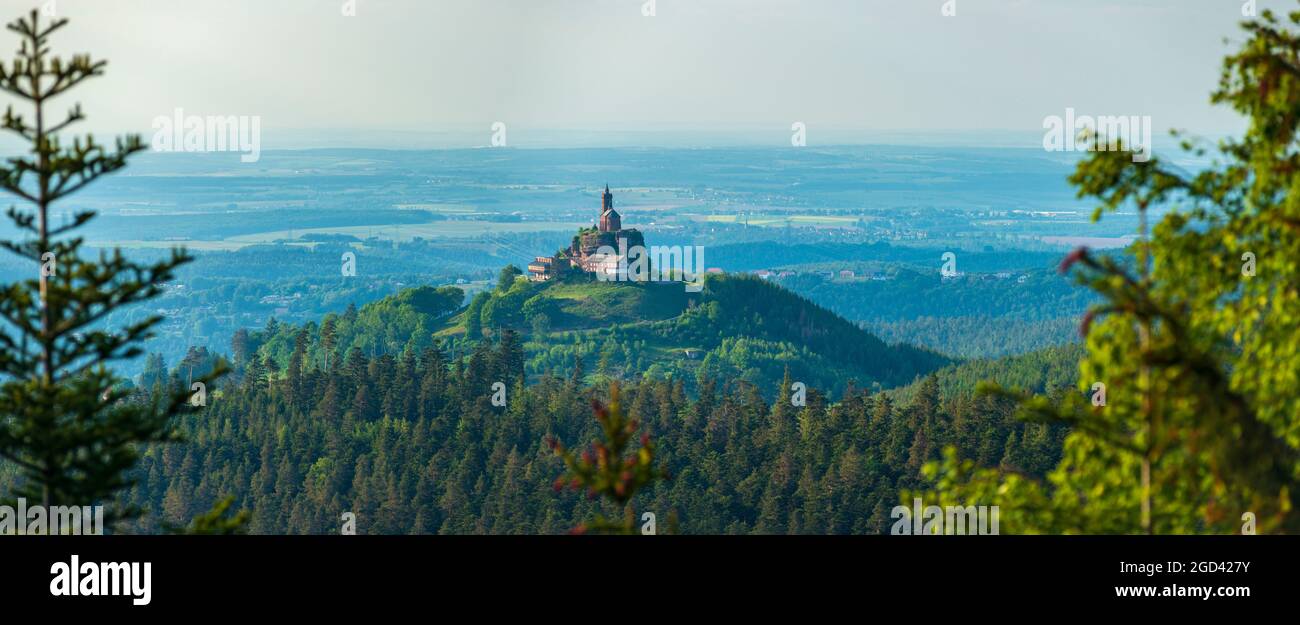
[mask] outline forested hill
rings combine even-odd
[[[551,436],[577,449],[600,437],[589,401],[607,392],[569,378],[541,375],[530,385],[523,384],[523,355],[514,332],[505,332],[498,342],[480,342],[463,362],[453,363],[437,348],[371,357],[356,348],[327,372],[299,354],[284,370],[254,369],[210,396],[208,406],[184,416],[179,425],[187,444],[150,446],[137,469],[140,482],[124,498],[151,511],[134,531],[157,531],[162,523],[182,524],[226,495],[234,495],[236,508],[251,510],[255,533],[338,533],[342,513],[355,513],[357,533],[563,533],[592,516],[602,501],[552,487],[564,468],[545,442]],[[917,382],[906,403],[858,388],[831,399],[811,386],[804,407],[790,403],[790,380],[765,390],[740,379],[704,379],[695,398],[688,397],[681,382],[646,377],[625,388],[622,404],[657,445],[656,458],[672,476],[630,502],[636,512],[655,511],[664,527],[687,533],[868,533],[888,531],[889,511],[907,492],[928,487],[921,468],[950,445],[978,464],[1039,477],[1059,461],[1063,427],[1017,422],[1007,400],[991,397],[941,397],[945,373]],[[492,405],[493,382],[509,381],[506,406]],[[184,389],[185,375],[176,371],[165,384]],[[1037,367],[1039,363],[1021,359],[1008,366]]]
[[[339,366],[354,350],[370,358],[414,354],[436,345],[453,360],[472,352],[479,343],[497,341],[507,332],[518,335],[529,380],[545,374],[567,377],[581,370],[584,382],[600,385],[606,380],[646,377],[683,381],[689,393],[705,378],[741,379],[769,390],[789,371],[794,380],[836,393],[850,386],[884,388],[903,385],[950,362],[943,356],[911,346],[890,346],[868,332],[800,296],[761,279],[740,275],[709,275],[701,293],[688,293],[681,283],[634,283],[600,282],[583,277],[553,282],[529,282],[514,268],[505,269],[494,289],[478,293],[463,309],[457,310],[464,295],[457,287],[421,287],[300,327],[273,323],[265,331],[239,334],[232,349],[239,370],[251,366],[261,372],[286,368],[296,358],[326,370]]]
[[[665,335],[689,337],[709,347],[701,370],[705,375],[741,378],[760,385],[780,380],[781,369],[788,368],[792,376],[809,385],[840,392],[848,381],[864,386],[874,384],[887,388],[907,383],[950,362],[947,358],[930,351],[906,345],[891,346],[858,326],[782,287],[755,277],[740,275],[712,277],[706,284],[704,304],[680,317]]]
[[[682,533],[857,533],[886,531],[889,511],[908,490],[928,488],[921,468],[949,445],[980,465],[1040,476],[1058,462],[1064,428],[1017,422],[1008,400],[970,394],[977,381],[988,378],[1041,391],[1067,382],[1079,348],[1070,347],[1010,358],[949,364],[930,352],[887,344],[822,308],[767,281],[749,277],[711,276],[700,294],[687,294],[680,284],[532,283],[510,276],[464,308],[458,288],[419,287],[301,328],[280,324],[240,336],[233,373],[210,395],[208,406],[184,417],[178,425],[189,444],[151,446],[139,467],[140,482],[125,499],[153,512],[132,529],[149,532],[193,517],[227,494],[253,515],[252,531],[262,533],[336,533],[343,512],[356,513],[359,533],[561,533],[590,518],[601,504],[551,487],[564,468],[544,442],[549,436],[578,447],[599,436],[588,402],[607,393],[607,376],[624,379],[626,409],[658,443],[658,459],[673,477],[637,498],[632,507],[673,519]],[[147,375],[146,386],[185,388],[190,370]],[[570,347],[574,366],[538,367]],[[806,404],[797,407],[790,399],[795,381],[808,385]],[[525,325],[548,310],[562,329]],[[878,393],[848,379],[879,381],[898,388]],[[674,356],[684,345],[708,353],[692,360]],[[497,382],[505,383],[504,406],[492,403]],[[479,340],[468,337],[473,319],[479,320]],[[499,311],[518,311],[525,319],[513,320]],[[583,328],[599,317],[607,327]]]
[[[976,397],[980,382],[992,382],[1007,388],[1042,393],[1074,388],[1079,378],[1078,363],[1086,352],[1082,344],[1068,344],[1028,353],[994,359],[975,359],[950,365],[935,372],[939,395],[943,401],[969,400]],[[919,382],[885,391],[897,403],[911,403],[923,384]]]

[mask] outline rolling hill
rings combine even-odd
[[[606,377],[629,379],[645,376],[680,379],[690,388],[703,376],[745,379],[765,389],[774,389],[788,368],[793,380],[830,392],[839,392],[848,386],[888,388],[908,384],[919,376],[949,364],[951,360],[930,351],[905,345],[892,346],[837,315],[781,287],[751,276],[710,275],[700,293],[687,293],[681,283],[634,283],[600,282],[582,277],[550,282],[531,282],[506,270],[496,288],[480,293],[457,311],[459,290],[454,287],[417,287],[339,315],[328,315],[319,326],[305,325],[310,337],[329,329],[332,360],[342,362],[354,348],[367,356],[415,352],[434,346],[464,356],[480,342],[500,340],[505,332],[522,337],[526,369],[530,377],[550,373],[569,378],[577,368],[592,382]],[[285,325],[254,337],[255,348],[282,365],[291,360],[298,328]],[[303,357],[324,363],[323,342],[311,340]]]

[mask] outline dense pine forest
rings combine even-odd
[[[589,399],[606,397],[606,389],[583,386],[581,368],[567,378],[545,375],[526,386],[519,335],[507,330],[455,363],[436,347],[371,358],[355,347],[329,369],[306,358],[309,337],[303,332],[287,368],[276,370],[273,360],[243,366],[239,379],[210,398],[209,406],[181,418],[180,430],[189,444],[152,446],[138,465],[140,481],[126,498],[153,512],[132,529],[143,532],[183,524],[229,494],[251,514],[254,533],[337,533],[343,512],[356,513],[358,533],[565,533],[596,512],[601,503],[555,487],[564,468],[546,444],[549,436],[578,448],[599,436]],[[684,533],[866,533],[888,531],[888,513],[906,491],[925,487],[920,468],[951,444],[982,465],[1039,476],[1057,463],[1065,427],[1019,423],[1005,399],[942,392],[940,387],[986,371],[965,372],[960,365],[911,385],[906,403],[853,388],[832,399],[810,388],[804,406],[792,406],[790,380],[767,390],[743,381],[703,379],[696,399],[688,396],[681,381],[648,379],[623,390],[623,406],[657,444],[657,457],[671,476],[633,501],[636,512],[655,512],[662,526]],[[1023,359],[1016,379],[1064,385],[1071,374],[1067,353],[1062,377],[1046,381],[1041,360]],[[492,406],[493,381],[509,380],[506,406]],[[179,368],[164,384],[184,385],[186,372]]]

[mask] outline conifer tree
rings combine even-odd
[[[1300,152],[1295,145],[1300,122],[1300,12],[1291,13],[1289,26],[1267,11],[1243,25],[1250,37],[1240,51],[1226,58],[1212,102],[1229,105],[1250,123],[1244,136],[1220,142],[1217,161],[1193,175],[1160,157],[1134,158],[1133,145],[1090,153],[1070,179],[1081,195],[1099,201],[1093,220],[1120,209],[1137,211],[1139,239],[1122,259],[1079,248],[1060,265],[1103,298],[1082,320],[1088,353],[1080,364],[1079,392],[1059,398],[1026,395],[994,387],[992,392],[1020,397],[1025,418],[1070,424],[1061,461],[1044,482],[978,470],[952,453],[929,470],[945,499],[1002,506],[1004,528],[1025,532],[1143,533],[1237,532],[1245,519],[1258,519],[1258,531],[1300,531],[1300,411],[1294,380],[1300,365],[1300,267],[1300,194]],[[1186,138],[1182,148],[1201,158],[1207,149]],[[1148,214],[1158,207],[1171,208],[1149,229]],[[1095,146],[1109,139],[1093,135]]]
[[[594,442],[588,450],[576,455],[553,437],[548,442],[567,467],[566,474],[556,479],[553,486],[558,493],[566,484],[573,490],[585,490],[589,498],[601,497],[624,511],[624,518],[618,521],[599,513],[593,520],[574,529],[574,533],[595,533],[634,534],[636,518],[628,505],[635,495],[667,475],[654,464],[655,445],[648,434],[642,434],[639,448],[633,452],[631,445],[633,437],[639,426],[638,421],[627,418],[621,405],[619,385],[612,383],[610,389],[610,404],[606,406],[593,399],[592,408],[596,419],[601,426],[602,440]]]
[[[140,346],[160,319],[154,316],[118,329],[103,328],[100,322],[115,310],[158,296],[176,268],[191,258],[178,249],[167,260],[143,265],[126,259],[119,250],[100,253],[97,259],[82,259],[83,238],[71,235],[95,217],[92,210],[75,211],[63,225],[54,226],[54,206],[99,178],[125,167],[128,156],[145,148],[137,135],[118,139],[111,150],[89,135],[65,139],[63,132],[86,117],[76,104],[60,119],[49,110],[69,90],[103,73],[106,63],[80,54],[67,59],[51,56],[49,37],[68,23],[62,19],[42,23],[38,10],[6,26],[21,39],[16,58],[7,65],[0,62],[0,89],[27,105],[26,112],[8,106],[0,126],[31,145],[26,155],[9,158],[0,168],[0,187],[21,201],[6,212],[23,238],[0,241],[0,247],[32,262],[30,274],[0,288],[0,443],[0,457],[20,468],[23,476],[13,495],[46,505],[107,505],[106,519],[117,520],[135,511],[113,506],[108,500],[132,482],[126,472],[136,464],[139,444],[174,440],[171,418],[184,408],[191,389],[149,401],[125,400],[128,392],[107,365],[140,355]],[[210,383],[211,375],[194,381]]]

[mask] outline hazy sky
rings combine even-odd
[[[95,129],[150,133],[151,120],[178,107],[197,115],[260,115],[266,149],[312,143],[395,145],[405,133],[468,132],[463,141],[486,145],[493,121],[508,123],[512,146],[574,130],[630,132],[670,129],[705,133],[769,128],[779,141],[795,120],[807,123],[810,145],[852,138],[844,129],[883,131],[1015,131],[1041,134],[1043,118],[1071,107],[1086,114],[1151,115],[1156,128],[1180,127],[1211,135],[1238,127],[1234,114],[1207,105],[1229,37],[1238,42],[1243,0],[956,0],[957,16],[941,16],[942,0],[657,0],[655,17],[641,15],[646,0],[355,0],[356,16],[342,16],[343,0],[56,0],[55,11],[73,21],[54,41],[55,52],[85,51],[110,60],[108,75],[79,93]],[[5,19],[36,7],[41,0],[0,0]],[[1289,10],[1300,6],[1289,0],[1258,0],[1258,7]],[[17,47],[8,32],[0,36],[0,50]]]

